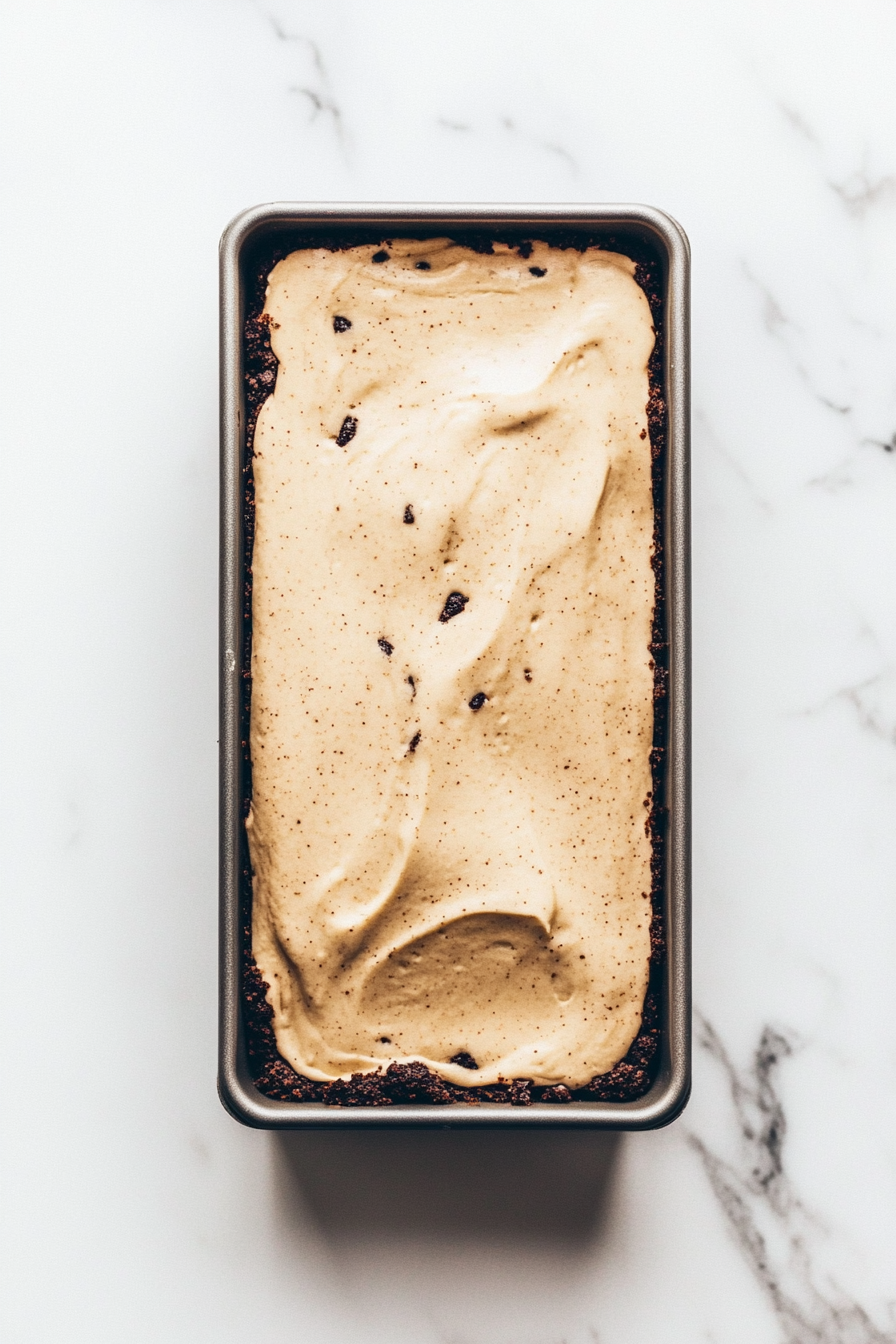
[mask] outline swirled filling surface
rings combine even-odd
[[[628,258],[603,251],[496,245],[487,256],[444,240],[404,241],[340,251],[296,250],[271,271],[265,309],[280,370],[255,432],[256,533],[253,553],[251,751],[254,794],[247,824],[254,875],[253,951],[269,990],[279,1051],[298,1072],[323,1081],[399,1060],[420,1059],[447,1079],[466,1086],[517,1077],[579,1087],[620,1060],[638,1031],[648,974],[651,852],[645,825],[653,725],[653,678],[648,647],[653,609],[651,461],[645,408],[654,335],[649,307]]]

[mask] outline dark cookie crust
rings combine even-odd
[[[668,671],[663,534],[667,412],[664,389],[665,351],[661,264],[650,245],[630,237],[576,232],[561,236],[553,232],[546,239],[551,246],[582,251],[593,245],[628,256],[635,262],[635,277],[650,305],[657,340],[648,364],[649,386],[647,413],[652,463],[654,533],[651,560],[655,581],[655,605],[650,647],[654,674],[654,735],[651,753],[652,789],[645,826],[651,841],[651,886],[650,971],[640,1030],[625,1057],[605,1074],[595,1076],[588,1085],[572,1091],[563,1085],[544,1087],[523,1078],[489,1086],[460,1087],[445,1080],[419,1062],[399,1063],[331,1082],[315,1082],[296,1073],[277,1051],[267,987],[254,961],[251,934],[252,872],[245,830],[241,837],[241,933],[243,1014],[248,1061],[255,1085],[266,1097],[286,1102],[317,1102],[346,1107],[427,1104],[434,1105],[500,1103],[526,1107],[535,1103],[568,1104],[572,1100],[619,1102],[635,1100],[648,1092],[658,1072],[663,1024],[662,1010],[666,943],[663,916],[665,849],[668,810],[663,799],[668,728]],[[337,237],[303,234],[264,243],[252,259],[244,337],[246,432],[243,471],[243,521],[244,555],[241,733],[243,776],[242,816],[247,816],[252,795],[249,726],[251,695],[251,570],[255,522],[255,498],[252,462],[254,433],[259,411],[274,387],[278,362],[270,346],[269,318],[263,312],[269,273],[277,262],[299,247],[325,247],[334,251],[364,243],[379,248],[372,260],[385,263],[390,242],[366,232]],[[501,237],[460,233],[454,241],[481,253],[492,253],[494,241],[511,243],[525,260],[532,254],[531,240],[508,232]]]

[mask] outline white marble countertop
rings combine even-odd
[[[896,1341],[896,10],[895,0],[684,0],[349,4],[346,0],[37,0],[5,6],[3,266],[7,298],[3,544],[4,931],[6,1199],[5,1337],[12,1344],[199,1344],[274,1339],[376,1344],[878,1344]],[[407,1134],[275,1137],[238,1128],[215,1099],[216,827],[216,240],[243,206],[275,199],[645,201],[670,211],[690,233],[694,258],[695,998],[699,1014],[693,1103],[671,1129],[643,1136]]]

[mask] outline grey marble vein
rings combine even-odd
[[[875,177],[870,174],[865,166],[840,179],[826,177],[826,183],[849,213],[856,218],[862,218],[870,209],[896,198],[896,173],[888,172]],[[804,113],[791,103],[779,98],[775,100],[776,107],[792,130],[808,145],[812,147],[816,160],[821,157],[824,147],[821,138]]]
[[[878,674],[856,685],[844,689],[838,694],[854,707],[861,727],[890,745],[896,746],[896,669],[888,665]]]
[[[766,1025],[748,1069],[738,1072],[712,1025],[698,1017],[698,1042],[725,1073],[740,1142],[740,1159],[726,1162],[698,1135],[689,1136],[735,1240],[775,1313],[783,1344],[895,1344],[896,1330],[878,1327],[868,1310],[817,1269],[813,1258],[824,1227],[803,1202],[785,1167],[787,1119],[777,1084],[778,1068],[794,1050],[795,1041],[788,1033]]]
[[[502,114],[498,119],[498,125],[503,132],[522,143],[562,162],[573,176],[577,176],[580,171],[579,161],[564,145],[554,139],[542,138],[535,134],[524,129],[513,116]],[[441,115],[435,118],[435,124],[441,129],[457,133],[474,133],[480,129],[470,123]]]
[[[841,182],[832,181],[828,184],[851,215],[861,217],[878,204],[882,204],[896,197],[896,174],[890,173],[873,179],[865,169],[854,172]]]
[[[788,315],[767,285],[757,277],[747,262],[742,261],[742,270],[747,279],[762,298],[762,323],[767,333],[779,342],[795,371],[812,397],[827,409],[841,416],[848,416],[854,407],[828,395],[818,387],[808,367],[795,348],[796,340],[803,334],[795,321]]]
[[[727,446],[703,409],[696,407],[693,414],[695,437],[701,445],[705,444],[723,462],[738,481],[753,505],[766,516],[774,513],[774,507],[770,500],[763,494],[753,477],[746,469],[737,455]]]
[[[884,440],[872,438],[863,439],[862,443],[882,448],[886,453],[893,453],[896,449],[896,432],[895,430],[888,440]]]
[[[776,105],[778,110],[789,125],[795,131],[805,140],[815,146],[819,145],[820,141],[816,132],[804,115],[793,105],[781,99],[775,99]]]
[[[309,78],[303,83],[290,86],[289,92],[305,98],[309,107],[311,122],[322,116],[329,119],[343,155],[347,148],[347,137],[343,112],[335,97],[330,76],[318,43],[308,35],[288,32],[273,15],[267,14],[268,20],[278,40],[285,43],[294,43],[304,48],[310,58]]]
[[[500,118],[501,126],[511,135],[531,144],[545,153],[560,158],[567,166],[573,175],[577,175],[579,171],[579,164],[576,158],[562,145],[553,140],[545,140],[522,129],[516,120],[511,117],[505,115]]]

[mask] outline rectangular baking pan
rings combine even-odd
[[[256,1128],[526,1127],[640,1130],[660,1127],[675,1119],[687,1102],[690,1086],[690,750],[689,323],[689,245],[682,228],[664,212],[640,205],[396,205],[280,203],[258,206],[238,215],[223,233],[220,250],[221,509],[220,520],[220,970],[219,1093],[224,1106],[238,1121]],[[501,236],[501,230],[546,241],[598,232],[649,243],[660,259],[664,282],[665,386],[668,414],[664,545],[669,678],[668,725],[665,788],[668,818],[664,899],[666,953],[662,1001],[660,1070],[648,1094],[635,1101],[555,1104],[402,1105],[342,1108],[319,1103],[286,1103],[267,1098],[254,1087],[245,1056],[240,985],[240,910],[242,762],[241,733],[244,559],[242,472],[246,451],[242,342],[252,254],[275,235],[358,236]]]

